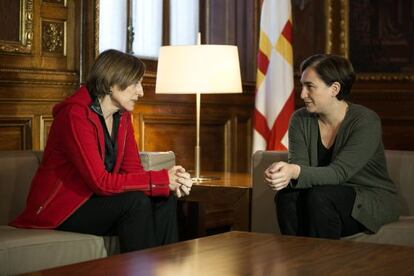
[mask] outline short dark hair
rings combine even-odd
[[[134,84],[140,81],[145,72],[145,64],[140,59],[133,55],[124,53],[117,50],[112,49],[102,52],[96,59],[89,73],[87,80],[86,85],[91,94],[100,98],[110,93],[111,87],[115,85],[119,87],[119,89],[124,90],[130,85]]]
[[[342,86],[339,92],[336,96],[338,100],[343,100],[346,96],[350,94],[352,87],[356,77],[355,72],[351,63],[348,59],[340,56],[327,54],[317,54],[309,57],[302,62],[300,68],[301,74],[309,67],[314,69],[315,71],[324,83],[329,86],[335,82],[337,82]]]

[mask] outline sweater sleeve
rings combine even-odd
[[[108,173],[105,169],[99,149],[99,140],[97,135],[96,126],[88,118],[85,109],[81,106],[74,105],[62,111],[66,113],[62,115],[64,119],[59,122],[61,125],[60,129],[63,147],[68,158],[72,163],[75,169],[79,171],[84,181],[94,193],[101,195],[110,195],[132,190],[143,191],[149,194],[164,194],[166,189],[159,193],[153,191],[152,182],[157,185],[163,182],[164,184],[169,175],[159,176],[154,176],[149,172],[142,170],[131,171],[127,173]]]
[[[327,166],[323,167],[313,167],[306,163],[305,158],[306,153],[294,153],[293,155],[298,162],[301,168],[300,176],[294,186],[297,188],[307,188],[318,185],[336,185],[345,183],[368,163],[375,153],[381,142],[381,138],[382,132],[380,119],[373,111],[356,114],[351,121],[340,126],[345,129],[340,129],[343,141],[338,141],[339,137],[337,135],[336,142],[340,142],[339,148],[331,163]],[[299,149],[304,151],[305,143],[299,143],[299,146],[294,147],[294,151]]]
[[[123,149],[124,153],[123,158],[120,169],[120,173],[127,174],[137,172],[146,173],[141,163],[141,160],[138,153],[138,148],[135,140],[131,118],[130,116],[127,116],[126,124],[126,133],[125,148]],[[151,171],[147,172],[150,177],[150,190],[145,192],[148,196],[168,196],[170,192],[169,187],[169,180],[168,171],[164,169],[157,171]]]

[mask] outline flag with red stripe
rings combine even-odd
[[[288,125],[290,117],[294,110],[293,56],[292,39],[291,0],[264,0],[262,4],[261,11],[260,33],[256,87],[255,108],[253,119],[254,128],[253,139],[253,153],[257,150],[287,150],[288,146]]]

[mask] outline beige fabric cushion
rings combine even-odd
[[[386,150],[387,167],[390,177],[395,184],[399,194],[401,197],[401,215],[406,216],[414,216],[414,151],[400,151]]]
[[[167,151],[163,152],[140,152],[140,156],[142,165],[145,170],[155,170],[153,171],[164,169],[168,169],[174,166],[175,164],[175,156],[174,152],[170,151]]]
[[[274,197],[277,192],[272,190],[264,183],[264,171],[274,162],[283,161],[287,161],[287,152],[271,151],[260,151],[255,152],[252,158],[252,173],[253,187],[252,192],[251,215],[251,232],[272,233],[280,233],[278,222],[276,218],[276,211],[274,203]]]
[[[30,186],[32,178],[39,164],[38,156],[31,151],[0,151],[0,225],[4,225],[17,216],[24,208],[26,204],[26,199]]]
[[[373,243],[386,244],[399,245],[410,246],[414,246],[414,216],[401,216],[398,221],[384,225],[380,229],[377,233],[373,234],[358,233],[352,236],[346,237],[342,239],[348,240],[368,242]]]
[[[17,274],[44,269],[78,262],[105,257],[108,255],[104,245],[103,238],[98,236],[51,230],[27,229],[20,229],[8,226],[0,226],[0,275]]]

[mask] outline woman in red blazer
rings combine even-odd
[[[17,227],[55,229],[99,235],[115,234],[119,236],[121,252],[126,252],[174,242],[178,240],[176,216],[176,197],[189,194],[192,184],[190,176],[181,166],[175,166],[169,170],[153,171],[145,171],[140,162],[130,115],[139,97],[144,96],[141,82],[146,66],[137,57],[114,50],[107,50],[99,55],[88,76],[87,85],[83,86],[70,97],[53,108],[54,121],[51,128],[41,164],[33,179],[25,210],[9,224]]]

